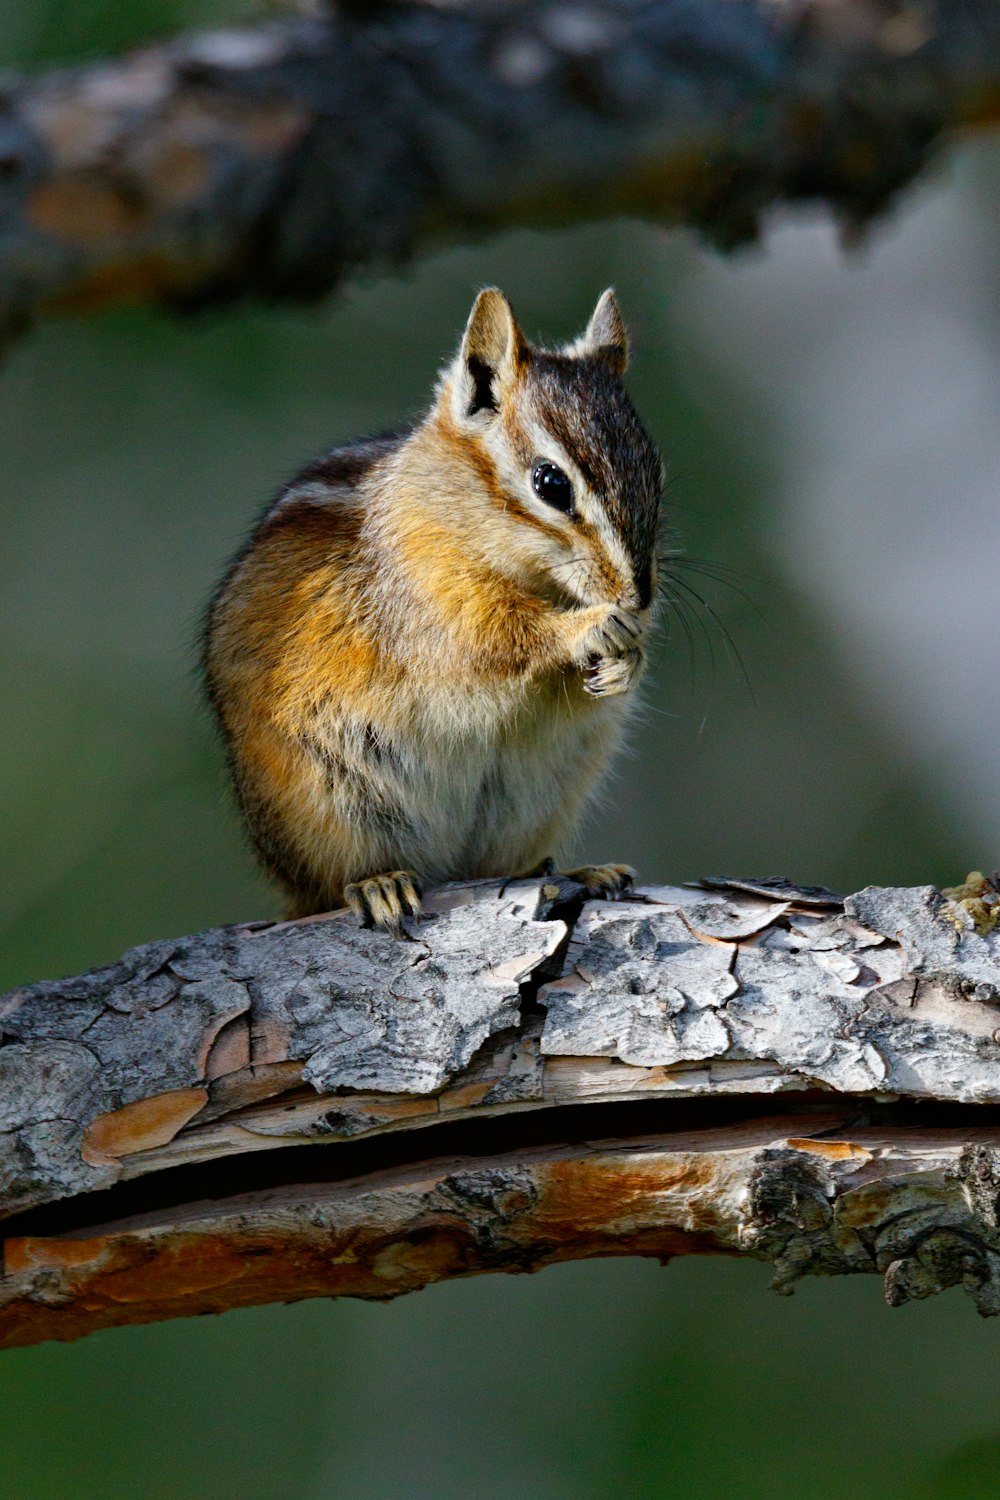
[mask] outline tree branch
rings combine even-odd
[[[581,6],[524,0],[515,3],[342,5],[326,20],[282,19],[247,30],[185,36],[114,60],[10,84],[0,99],[0,325],[10,328],[54,308],[140,299],[189,304],[236,296],[315,298],[362,266],[395,262],[428,245],[502,225],[567,222],[619,213],[695,225],[726,246],[755,235],[762,212],[778,200],[823,199],[850,228],[863,224],[909,183],[947,130],[995,121],[1000,93],[1000,13],[990,0],[920,6],[896,0],[651,0],[641,5],[599,0]]]
[[[435,893],[408,942],[356,928],[346,914],[289,924],[240,926],[142,946],[104,970],[26,988],[0,999],[0,1346],[79,1336],[95,1328],[311,1295],[393,1296],[439,1279],[489,1270],[526,1270],[587,1255],[747,1254],[773,1262],[780,1291],[805,1274],[880,1271],[893,1304],[961,1283],[986,1315],[1000,1311],[1000,943],[995,906],[950,900],[931,888],[867,890],[845,900],[778,882],[723,883],[718,889],[651,888],[615,905],[585,901],[581,886],[565,880],[460,886]]]

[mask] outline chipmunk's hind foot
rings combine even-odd
[[[555,862],[551,857],[546,857],[535,866],[512,878],[519,879],[538,877],[570,880],[584,886],[591,897],[616,899],[633,887],[637,872],[629,865],[613,863],[583,866],[568,870],[557,870]]]
[[[631,889],[637,875],[633,868],[624,864],[608,863],[597,865],[587,865],[563,872],[570,879],[584,885],[591,896],[613,900],[617,899]]]
[[[421,910],[422,885],[416,875],[409,871],[389,871],[347,885],[343,895],[347,904],[356,915],[360,926],[385,931],[397,936],[402,935],[402,923],[406,916],[419,917]]]

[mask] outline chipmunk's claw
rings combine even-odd
[[[606,864],[583,866],[564,872],[567,877],[586,887],[589,895],[610,900],[616,900],[632,888],[636,877],[636,870],[625,864],[610,863]]]
[[[422,888],[418,878],[410,871],[391,871],[372,876],[348,885],[343,893],[346,903],[356,915],[360,926],[385,931],[396,936],[402,935],[402,924],[405,916],[420,917]]]
[[[592,697],[616,696],[628,692],[638,677],[643,664],[642,652],[637,648],[633,648],[618,656],[595,658],[584,672],[584,690]]]

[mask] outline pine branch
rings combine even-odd
[[[23,989],[0,1000],[0,1347],[76,1337],[97,1328],[313,1295],[394,1296],[436,1280],[490,1270],[522,1271],[589,1255],[747,1254],[773,1262],[779,1291],[807,1273],[880,1272],[892,1304],[961,1283],[984,1314],[1000,1312],[1000,934],[989,912],[924,889],[868,889],[846,900],[777,883],[696,891],[654,887],[618,904],[586,903],[581,887],[566,882],[462,885],[436,893],[408,942],[356,928],[346,914],[298,923],[227,928],[139,947],[107,969]]]

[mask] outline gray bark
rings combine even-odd
[[[79,1335],[95,1327],[304,1295],[391,1296],[444,1277],[491,1269],[524,1270],[574,1256],[723,1250],[772,1260],[780,1290],[807,1273],[879,1271],[893,1304],[960,1282],[985,1314],[1000,1304],[1000,927],[932,888],[865,890],[843,901],[827,892],[752,881],[709,889],[649,888],[613,905],[590,901],[566,880],[465,885],[432,894],[426,918],[404,940],[357,929],[345,913],[290,924],[239,926],[142,946],[104,970],[24,988],[0,1000],[0,1345]]]
[[[956,0],[944,6],[902,6],[895,0],[602,0],[438,5],[428,2],[337,7],[326,19],[283,18],[246,30],[186,36],[112,60],[7,84],[0,99],[0,325],[10,329],[50,309],[138,299],[193,304],[236,295],[307,298],[324,294],[360,267],[390,264],[431,244],[513,224],[565,223],[619,213],[694,225],[725,246],[747,240],[776,201],[822,199],[854,231],[904,189],[948,132],[993,122],[1000,67],[1000,13],[990,0]]]

